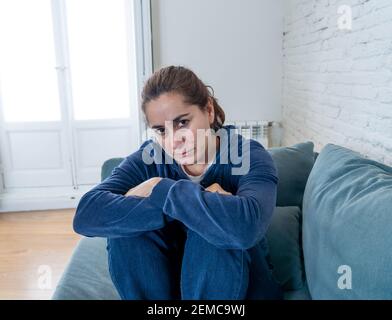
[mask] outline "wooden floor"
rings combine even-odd
[[[70,208],[65,210],[0,213],[0,299],[50,299],[55,288],[75,246],[81,237],[74,233],[72,227],[72,221],[75,210]]]

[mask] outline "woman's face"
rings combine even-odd
[[[151,101],[146,105],[145,112],[149,127],[153,129],[157,140],[164,150],[179,163],[183,165],[189,165],[197,163],[206,163],[206,156],[208,141],[211,141],[211,134],[210,127],[214,119],[214,110],[211,99],[209,101],[206,110],[202,110],[196,105],[185,104],[182,94],[172,92],[163,94],[156,99]],[[198,131],[200,137],[198,140]]]

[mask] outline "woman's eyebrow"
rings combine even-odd
[[[178,116],[172,120],[174,124],[175,123],[178,122],[181,118],[190,114],[191,113],[184,113],[186,114],[182,114]],[[155,125],[151,127],[153,129],[162,128],[165,126],[161,125]]]
[[[178,116],[174,119],[171,121],[176,122],[177,122],[183,117],[189,115],[189,113],[185,113],[187,114],[182,114]]]

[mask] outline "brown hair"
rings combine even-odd
[[[169,66],[157,70],[147,81],[144,86],[142,93],[142,104],[141,106],[144,113],[146,106],[150,101],[158,98],[161,94],[173,92],[181,94],[184,98],[185,103],[192,105],[197,105],[202,110],[206,109],[209,97],[213,100],[214,114],[214,121],[211,127],[215,130],[219,130],[222,127],[225,120],[225,114],[214,96],[214,92],[212,87],[203,83],[196,75],[193,71],[182,66]],[[212,94],[208,89],[208,88],[212,90]]]

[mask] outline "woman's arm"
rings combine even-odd
[[[165,214],[184,223],[187,227],[198,233],[211,243],[218,247],[228,249],[246,249],[255,245],[264,235],[267,229],[276,204],[277,186],[278,181],[276,168],[270,155],[260,144],[252,141],[250,151],[250,171],[239,178],[237,195],[229,195],[206,191],[203,187],[189,180],[184,179],[176,181],[165,178],[154,187],[161,193],[168,195],[162,209]],[[164,180],[169,180],[164,184]]]
[[[111,175],[101,183],[85,194],[83,196],[79,202],[73,222],[73,227],[76,232],[89,237],[95,236],[100,237],[115,237],[137,235],[143,232],[162,228],[166,224],[167,218],[162,211],[163,195],[152,190],[150,197],[144,197],[132,195],[126,195],[130,189],[141,184],[151,184],[150,188],[156,184],[153,178],[146,182],[146,166],[142,160],[142,156],[143,148],[146,143],[142,145],[138,151],[124,159],[120,165],[114,169]]]

